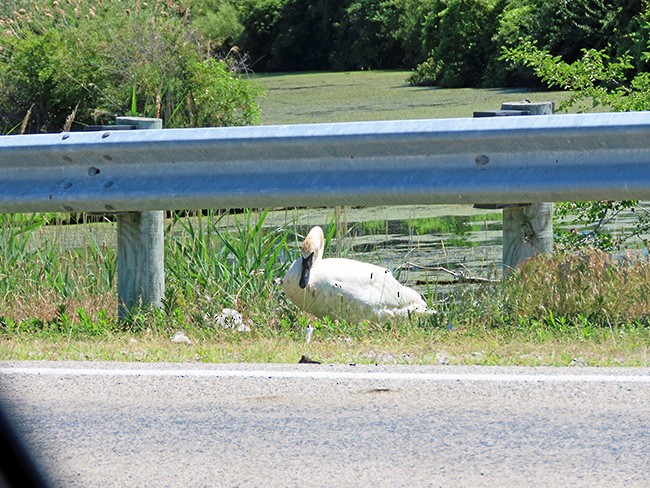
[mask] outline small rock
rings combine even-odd
[[[302,356],[298,362],[300,364],[321,364],[321,362],[314,360],[305,355],[302,355]]]
[[[181,331],[175,333],[173,337],[171,339],[172,342],[177,343],[181,343],[190,344],[191,342],[189,338]]]
[[[440,351],[435,355],[434,364],[439,365],[446,365],[450,364],[450,360],[449,357],[445,351]]]
[[[582,367],[586,367],[587,365],[587,363],[583,360],[579,358],[574,358],[572,361],[571,365],[573,366]]]

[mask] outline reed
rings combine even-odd
[[[241,215],[213,212],[192,218],[174,217],[167,228],[166,263],[170,288],[176,296],[175,300],[195,303],[204,315],[215,316],[223,308],[236,308],[251,318],[267,311],[270,303],[280,303],[280,278],[289,265],[288,241],[291,231],[284,228],[265,228],[264,224],[268,211],[254,212],[246,209]],[[229,225],[223,225],[227,219]]]

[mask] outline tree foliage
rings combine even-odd
[[[116,115],[128,114],[161,117],[166,126],[219,125],[238,125],[259,121],[259,110],[254,99],[261,94],[259,89],[237,74],[225,58],[219,61],[214,60],[205,37],[188,23],[189,11],[174,2],[154,2],[150,4],[133,0],[104,0],[93,2],[74,0],[67,2],[14,0],[13,9],[0,10],[0,78],[0,131],[41,132],[68,129],[72,120],[77,128],[89,124],[104,123]],[[208,87],[224,99],[222,103],[215,103],[200,91]],[[31,8],[16,8],[23,5]]]
[[[243,0],[240,9],[244,32],[239,41],[241,48],[250,53],[254,68],[258,70],[283,71],[299,70],[384,69],[412,67],[425,57],[427,30],[423,28],[423,20],[429,18],[431,9],[436,9],[441,0]]]
[[[492,33],[486,26],[494,25],[498,12],[499,2],[486,0],[450,0],[438,6],[445,6],[437,15],[435,44],[427,60],[419,65],[409,80],[412,84],[429,85],[438,85],[448,87],[475,86],[482,84],[485,63],[494,47],[492,43]]]
[[[560,110],[576,106],[581,110],[600,108],[611,111],[631,111],[650,110],[650,74],[634,66],[632,55],[624,54],[612,59],[604,50],[588,49],[582,50],[582,57],[570,63],[563,61],[561,57],[540,49],[531,40],[521,40],[517,47],[505,49],[504,60],[531,67],[540,79],[550,87],[559,87],[573,92],[572,98],[560,105]],[[572,215],[576,226],[559,232],[560,242],[570,249],[587,245],[609,250],[622,247],[625,241],[650,233],[650,213],[635,200],[615,202],[572,202],[559,204],[556,208],[556,217],[561,219]],[[623,212],[633,212],[636,217],[634,227],[616,236],[606,226]],[[577,228],[588,229],[578,233]]]
[[[334,69],[383,68],[392,68],[403,65],[406,57],[403,51],[403,45],[399,36],[401,7],[395,0],[358,0],[351,3],[344,9],[341,20],[334,24],[333,39],[333,51],[329,56],[330,64]],[[381,45],[381,49],[376,48]]]
[[[442,86],[501,86],[538,84],[532,69],[524,66],[514,67],[500,60],[501,48],[514,48],[521,38],[533,39],[539,47],[569,62],[579,59],[583,49],[604,49],[610,57],[628,53],[638,67],[649,38],[648,15],[649,0],[484,0],[244,0],[237,3],[243,32],[236,41],[241,49],[250,53],[255,70],[285,71],[302,70],[415,68],[412,83]]]
[[[198,30],[216,49],[223,49],[227,51],[233,47],[235,40],[239,38],[243,31],[244,27],[241,22],[238,9],[234,3],[228,0],[193,0],[190,9],[191,14],[190,17],[192,26]]]
[[[256,115],[235,120],[220,113],[201,113],[191,90],[199,71],[209,85],[237,86],[237,93],[244,97],[238,105],[253,108],[247,101],[260,94],[237,74],[243,71],[293,71],[414,68],[411,83],[440,86],[540,86],[534,63],[513,63],[501,58],[502,49],[527,48],[527,42],[551,56],[558,71],[582,59],[584,68],[608,76],[603,70],[620,70],[633,81],[616,88],[604,83],[579,91],[610,107],[614,102],[605,98],[625,98],[629,110],[644,103],[647,81],[641,74],[648,71],[647,45],[650,39],[650,0],[417,0],[173,0],[146,2],[139,0],[5,0],[0,3],[0,131],[20,130],[22,123],[27,131],[60,130],[72,119],[81,124],[100,122],[112,114],[131,112],[162,117],[167,126],[185,126],[197,123],[250,123]],[[224,62],[224,71],[211,62],[205,71],[207,59]],[[590,51],[590,59],[583,59],[584,49]],[[559,78],[555,86],[569,86]],[[242,114],[239,108],[229,113]]]

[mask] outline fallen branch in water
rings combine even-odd
[[[497,284],[501,281],[482,277],[473,276],[466,274],[467,269],[463,270],[451,270],[442,266],[435,266],[431,267],[419,265],[411,262],[407,262],[395,268],[396,271],[405,268],[416,268],[427,271],[442,272],[449,274],[454,278],[456,283],[469,284]]]

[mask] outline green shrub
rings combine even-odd
[[[129,114],[163,118],[165,126],[219,125],[251,123],[257,121],[259,110],[251,98],[260,94],[259,90],[245,87],[249,82],[231,72],[227,77],[224,72],[232,69],[225,60],[202,63],[214,54],[208,47],[208,39],[185,20],[190,13],[179,3],[169,2],[142,3],[136,0],[106,0],[94,3],[78,0],[63,4],[24,0],[34,8],[15,11],[0,19],[9,29],[0,32],[0,126],[5,132],[16,127],[29,115],[25,128],[27,132],[66,130],[74,118],[75,127],[110,121],[114,115]],[[214,96],[206,105],[194,103],[196,96],[207,103],[207,98],[196,91],[197,87],[216,90],[223,99],[217,112]],[[215,68],[218,63],[223,64],[222,69]]]
[[[28,111],[32,112],[25,128],[27,132],[62,130],[68,118],[76,108],[79,114],[90,115],[90,111],[99,104],[102,97],[102,88],[106,86],[104,74],[100,72],[93,76],[93,72],[96,59],[94,55],[84,56],[73,55],[78,48],[75,44],[75,38],[63,31],[51,29],[39,34],[28,30],[21,33],[21,37],[12,37],[1,39],[4,58],[0,66],[0,84],[4,86],[0,105],[5,109],[0,116],[0,126],[14,126],[24,118]]]
[[[186,121],[186,125],[197,126],[228,126],[258,124],[261,118],[260,108],[256,101],[257,97],[262,96],[262,90],[244,79],[232,73],[226,64],[212,58],[189,65],[190,77],[188,84],[190,91],[191,103],[187,104],[190,108],[188,114],[190,118]]]

